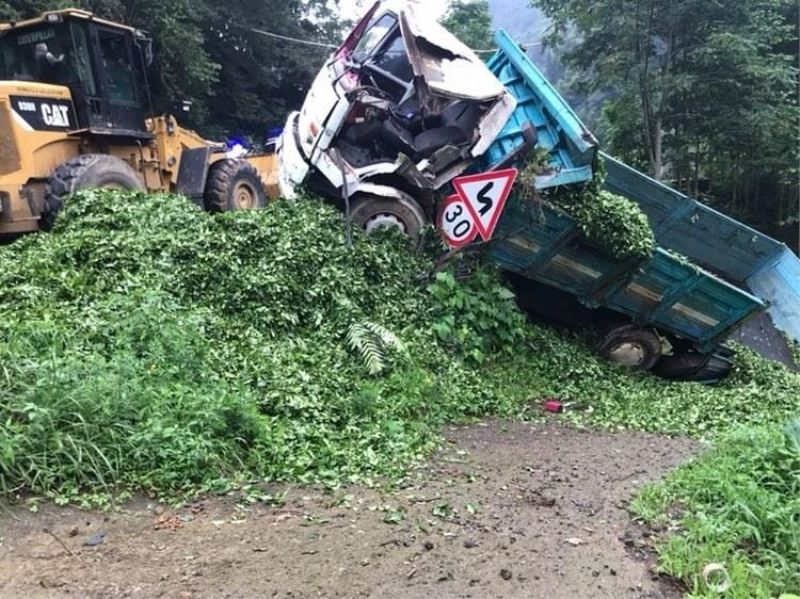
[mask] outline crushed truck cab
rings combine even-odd
[[[278,148],[282,195],[293,198],[297,186],[304,184],[329,197],[356,200],[361,197],[381,198],[386,206],[400,199],[414,212],[426,211],[425,199],[470,167],[490,146],[514,110],[517,101],[469,48],[431,19],[416,14],[413,5],[397,1],[376,2],[319,72],[300,111],[290,114]],[[405,214],[387,214],[383,218],[403,220]],[[403,223],[409,228],[419,223]]]

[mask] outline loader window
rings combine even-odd
[[[90,90],[94,90],[94,79],[91,72],[89,54],[84,33],[82,27],[71,27],[66,24],[49,24],[44,26],[16,31],[8,34],[0,38],[0,79],[52,83],[73,86],[85,86]]]
[[[66,51],[69,47],[69,33],[65,25],[59,24],[48,25],[14,31],[0,38],[0,53],[2,53],[1,75],[3,79],[57,83],[66,83],[66,76],[63,68],[66,61]]]
[[[99,44],[104,76],[104,82],[109,99],[113,102],[123,104],[136,104],[135,86],[133,69],[126,37],[122,34],[116,32],[99,30]]]
[[[80,25],[72,24],[73,42],[72,53],[70,59],[70,66],[74,71],[78,79],[81,83],[84,93],[88,96],[92,97],[96,96],[96,87],[94,75],[91,67],[89,45],[87,35],[84,27]]]

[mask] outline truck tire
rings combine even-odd
[[[686,352],[671,356],[664,356],[659,362],[654,369],[654,373],[663,378],[677,380],[688,380],[696,373],[703,369],[709,362],[711,355],[691,352]]]
[[[96,188],[106,188],[136,191],[144,191],[145,187],[135,170],[127,163],[116,156],[99,154],[78,155],[62,163],[51,175],[46,186],[44,205],[39,224],[41,230],[48,231],[53,227],[57,215],[61,210],[67,197],[80,190]]]
[[[251,164],[241,159],[223,159],[211,165],[207,179],[204,196],[205,209],[211,212],[223,212],[262,208],[266,206],[267,200],[258,170]]]
[[[377,196],[361,196],[353,202],[351,210],[351,221],[364,229],[368,234],[380,228],[395,227],[415,242],[419,240],[422,231],[426,223],[425,213],[417,202],[410,198],[389,198]]]
[[[604,337],[600,345],[599,351],[606,359],[634,369],[649,370],[655,366],[661,356],[661,343],[659,338],[653,331],[640,328],[634,325],[626,325],[612,330]]]
[[[727,377],[733,365],[732,354],[722,348],[712,353],[706,354],[691,352],[686,352],[671,356],[666,356],[661,359],[654,369],[654,373],[663,378],[672,380],[706,382],[715,382]]]

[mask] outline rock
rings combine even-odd
[[[570,537],[565,540],[565,542],[569,544],[574,546],[578,546],[584,544],[584,542],[581,538],[577,537]]]
[[[432,541],[428,540],[423,543],[424,550],[429,551],[433,549],[434,549],[434,544]]]
[[[470,538],[468,539],[467,539],[463,542],[463,546],[468,549],[474,548],[478,546],[477,540]]]
[[[99,545],[103,543],[106,537],[106,533],[101,531],[96,533],[84,542],[84,546],[95,546]]]
[[[510,570],[506,569],[501,569],[500,571],[500,575],[505,581],[510,580],[513,576],[512,572]]]

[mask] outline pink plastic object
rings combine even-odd
[[[555,413],[559,413],[563,412],[564,407],[561,401],[553,399],[547,400],[544,404],[544,410]]]

